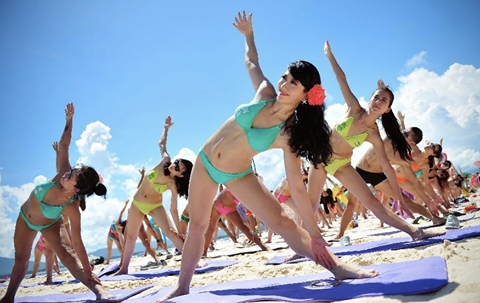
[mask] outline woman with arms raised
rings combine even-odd
[[[107,191],[106,187],[102,184],[98,173],[90,166],[80,165],[72,168],[69,162],[69,146],[71,141],[72,123],[74,112],[74,105],[70,102],[66,107],[66,126],[59,142],[56,162],[58,173],[50,180],[36,185],[26,202],[21,206],[20,214],[17,220],[14,235],[15,261],[7,291],[0,302],[13,302],[17,290],[28,269],[28,263],[33,242],[37,232],[41,232],[65,267],[71,272],[73,276],[87,286],[96,295],[97,299],[107,299],[111,297],[103,288],[99,279],[91,270],[87,254],[81,236],[81,216],[80,209],[85,210],[85,197],[94,194],[105,197]],[[70,218],[71,241],[64,223],[63,215]]]
[[[324,118],[324,94],[318,71],[310,62],[298,61],[290,64],[278,83],[279,94],[264,75],[259,65],[252,27],[251,18],[244,13],[236,16],[234,25],[246,38],[245,62],[256,94],[251,103],[238,106],[233,117],[228,118],[223,124],[207,141],[202,147],[196,160],[192,174],[189,199],[190,225],[183,252],[179,278],[177,287],[161,301],[188,293],[193,274],[203,252],[205,232],[208,226],[211,208],[219,184],[224,184],[232,193],[238,199],[267,225],[284,238],[292,249],[329,269],[337,279],[369,277],[376,275],[375,271],[368,271],[347,265],[329,251],[314,217],[300,168],[300,158],[304,157],[316,166],[330,157],[329,128]],[[279,147],[284,153],[284,162],[287,176],[290,181],[290,191],[301,215],[307,230],[299,226],[287,216],[276,199],[254,174],[251,166],[252,158],[260,152]]]

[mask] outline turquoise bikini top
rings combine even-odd
[[[252,128],[253,123],[260,110],[264,108],[269,103],[275,100],[262,100],[258,102],[240,105],[235,111],[235,120],[244,131],[246,135],[251,148],[258,152],[266,151],[273,143],[281,130],[285,124],[284,122],[269,128]]]
[[[61,205],[55,206],[57,205],[50,205],[43,202],[43,200],[50,189],[57,184],[59,184],[58,182],[50,181],[45,182],[41,183],[36,186],[33,191],[34,196],[36,197],[40,204],[42,214],[48,219],[56,219],[60,217],[63,210],[66,205],[74,200],[75,196],[71,197],[67,202]]]

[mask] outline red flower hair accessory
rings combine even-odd
[[[326,97],[324,88],[319,84],[315,84],[310,90],[307,94],[307,100],[309,105],[314,106],[319,106],[324,104],[324,101]]]

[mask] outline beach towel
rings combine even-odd
[[[215,258],[229,256],[233,256],[245,254],[249,254],[258,252],[262,251],[260,247],[257,245],[251,245],[253,246],[245,247],[236,247],[226,250],[217,250],[210,252],[207,253],[207,257],[210,258]],[[274,250],[288,248],[288,244],[285,242],[282,242],[278,243],[273,243],[265,244],[269,250]]]
[[[419,241],[412,241],[410,237],[398,238],[393,238],[357,244],[354,243],[350,246],[342,246],[330,247],[329,249],[338,256],[353,255],[388,250],[395,250],[415,247],[432,244],[441,243],[445,240],[454,241],[460,240],[466,238],[480,236],[480,225],[476,226],[473,226],[450,230],[447,230],[445,235],[421,240]],[[283,255],[285,256],[277,256],[267,261],[267,265],[272,265],[285,264],[284,259],[289,256]],[[310,260],[303,257],[303,261]]]
[[[108,300],[96,300],[94,293],[90,291],[85,293],[71,294],[52,294],[41,296],[30,296],[14,298],[16,303],[37,302],[58,302],[93,303],[116,302],[122,302],[129,298],[138,294],[152,287],[153,287],[153,283],[152,285],[143,286],[128,290],[122,289],[123,290],[115,289],[108,292],[116,297]]]
[[[419,260],[368,266],[363,268],[376,270],[380,273],[377,277],[362,279],[350,279],[342,281],[336,281],[329,272],[298,276],[232,282],[195,288],[191,289],[190,294],[172,299],[167,302],[178,303],[205,303],[218,302],[227,303],[272,301],[291,302],[336,301],[365,297],[396,295],[411,295],[432,292],[440,289],[448,283],[447,269],[445,259],[436,256]],[[132,299],[125,301],[130,303],[153,302],[171,291],[172,287],[169,287],[140,298]]]
[[[146,279],[164,276],[173,275],[178,275],[180,271],[178,268],[163,268],[161,269],[155,269],[136,272],[129,273],[128,275],[108,276],[106,275],[101,277],[101,281],[112,281],[129,280]],[[209,260],[207,261],[202,261],[203,265],[196,268],[195,273],[204,273],[223,268],[236,264],[240,263],[243,261],[229,260]]]

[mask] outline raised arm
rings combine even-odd
[[[173,123],[170,116],[167,116],[166,120],[165,118],[164,128],[159,141],[159,146],[162,157],[162,159],[169,156],[167,152],[166,145],[167,141],[167,137],[169,128],[173,125]]]
[[[252,13],[247,16],[245,11],[242,13],[238,13],[233,24],[245,37],[245,64],[251,80],[254,89],[257,94],[260,93],[268,98],[272,98],[277,95],[274,88],[272,85],[264,75],[259,65],[258,55],[254,40],[254,36],[252,24]]]
[[[59,146],[57,141],[55,141],[52,145],[52,147],[54,150],[56,154],[56,173],[58,173],[60,168],[59,165],[58,160]]]
[[[129,202],[129,200],[128,198],[125,202],[124,206],[119,214],[119,216],[116,221],[116,224],[119,224],[121,222],[123,214]]]
[[[321,230],[318,226],[312,210],[312,205],[309,194],[302,180],[302,175],[300,170],[299,159],[289,148],[284,149],[284,160],[287,177],[289,181],[290,191],[292,197],[303,221],[303,225],[311,237],[312,250],[314,261],[329,269],[335,264],[326,247],[331,246],[324,239],[321,234]],[[311,185],[309,180],[309,186]]]
[[[138,170],[141,176],[141,177],[137,186],[137,190],[139,188],[143,180],[145,172],[145,167],[141,167],[143,168]]]
[[[397,114],[398,117],[400,122],[401,130],[406,130],[404,119],[405,119],[405,115],[400,111],[398,111]]]
[[[326,41],[324,45],[324,52],[330,63],[335,74],[338,83],[347,106],[355,110],[355,111],[360,109],[360,105],[357,99],[351,91],[347,82],[346,76],[336,60],[332,52],[328,41]]]
[[[177,231],[180,231],[180,216],[178,210],[178,193],[175,186],[171,189],[171,199],[170,212],[175,226]]]
[[[58,168],[58,172],[61,173],[70,169],[69,156],[69,152],[68,152],[71,141],[72,128],[74,111],[75,109],[73,103],[68,103],[65,110],[66,119],[66,123],[58,145],[58,151],[56,161],[56,165]]]

